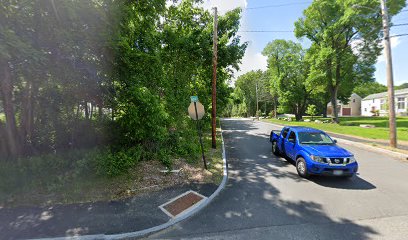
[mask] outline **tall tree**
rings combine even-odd
[[[288,111],[295,114],[297,120],[301,119],[307,105],[307,101],[310,95],[311,90],[307,89],[305,84],[308,72],[308,66],[304,58],[305,56],[305,52],[301,45],[292,41],[280,40],[274,40],[265,47],[262,53],[268,57],[268,72],[270,76],[272,91],[278,93],[281,111]]]
[[[255,71],[251,71],[242,75],[237,78],[235,85],[235,96],[241,98],[240,104],[244,105],[246,112],[246,116],[255,116],[257,109],[257,100],[259,102],[259,96],[260,90],[257,94],[257,87],[259,90],[262,85],[261,83],[264,78],[264,73],[260,70]]]
[[[350,94],[356,82],[359,81],[371,80],[373,78],[374,66],[377,58],[381,51],[381,22],[380,5],[378,1],[364,0],[314,0],[312,4],[304,11],[303,16],[295,24],[295,33],[297,37],[306,37],[313,42],[308,55],[311,66],[310,74],[308,80],[310,85],[321,87],[315,89],[323,92],[327,91],[330,93],[332,106],[337,110],[337,104],[336,99],[347,98]],[[390,8],[390,15],[397,13],[405,4],[405,0],[389,0],[388,4]],[[334,111],[335,122],[338,122],[338,112]]]

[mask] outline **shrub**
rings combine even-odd
[[[127,172],[131,168],[136,165],[136,163],[140,161],[143,151],[141,146],[137,146],[131,148],[122,150],[115,152],[111,152],[107,154],[100,155],[98,158],[98,173],[101,175],[106,175],[112,177],[120,175]]]
[[[272,118],[276,117],[275,116],[275,111],[273,110],[272,109],[269,113],[269,117]]]

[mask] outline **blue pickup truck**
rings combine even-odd
[[[336,140],[331,139],[326,133],[318,129],[303,127],[285,127],[279,132],[272,129],[270,136],[270,141],[272,144],[272,151],[275,155],[284,157],[287,159],[296,163],[296,168],[299,176],[306,178],[312,175],[323,175],[340,176],[348,178],[354,176],[358,170],[358,164],[352,153],[340,147],[336,144]]]

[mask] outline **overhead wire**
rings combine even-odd
[[[300,5],[306,4],[310,4],[313,2],[292,2],[294,3],[277,4],[273,5],[269,5],[254,7],[245,8],[245,10],[253,10],[257,9],[274,8],[287,6]]]

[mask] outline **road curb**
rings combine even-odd
[[[221,183],[213,194],[208,197],[199,204],[191,209],[190,209],[165,223],[157,226],[146,229],[133,232],[110,235],[100,234],[91,235],[73,236],[67,237],[45,238],[36,238],[32,240],[66,240],[71,239],[80,240],[103,239],[110,240],[119,239],[140,237],[156,232],[163,230],[176,224],[194,215],[211,203],[212,201],[225,187],[228,177],[228,176],[225,147],[223,136],[223,132],[221,126],[221,120],[220,123],[221,134],[222,146],[223,170],[223,178]]]
[[[387,154],[392,156],[401,160],[408,160],[408,155],[403,153],[396,152],[383,148],[373,146],[363,143],[353,141],[337,137],[335,137],[336,141],[337,139],[339,143],[343,143],[348,145],[357,146],[358,146],[367,150],[372,150],[381,153]],[[260,122],[271,125],[282,127],[286,126],[284,125],[273,123],[262,121],[258,121]],[[330,134],[332,132],[326,132]],[[335,134],[337,133],[332,133]]]

